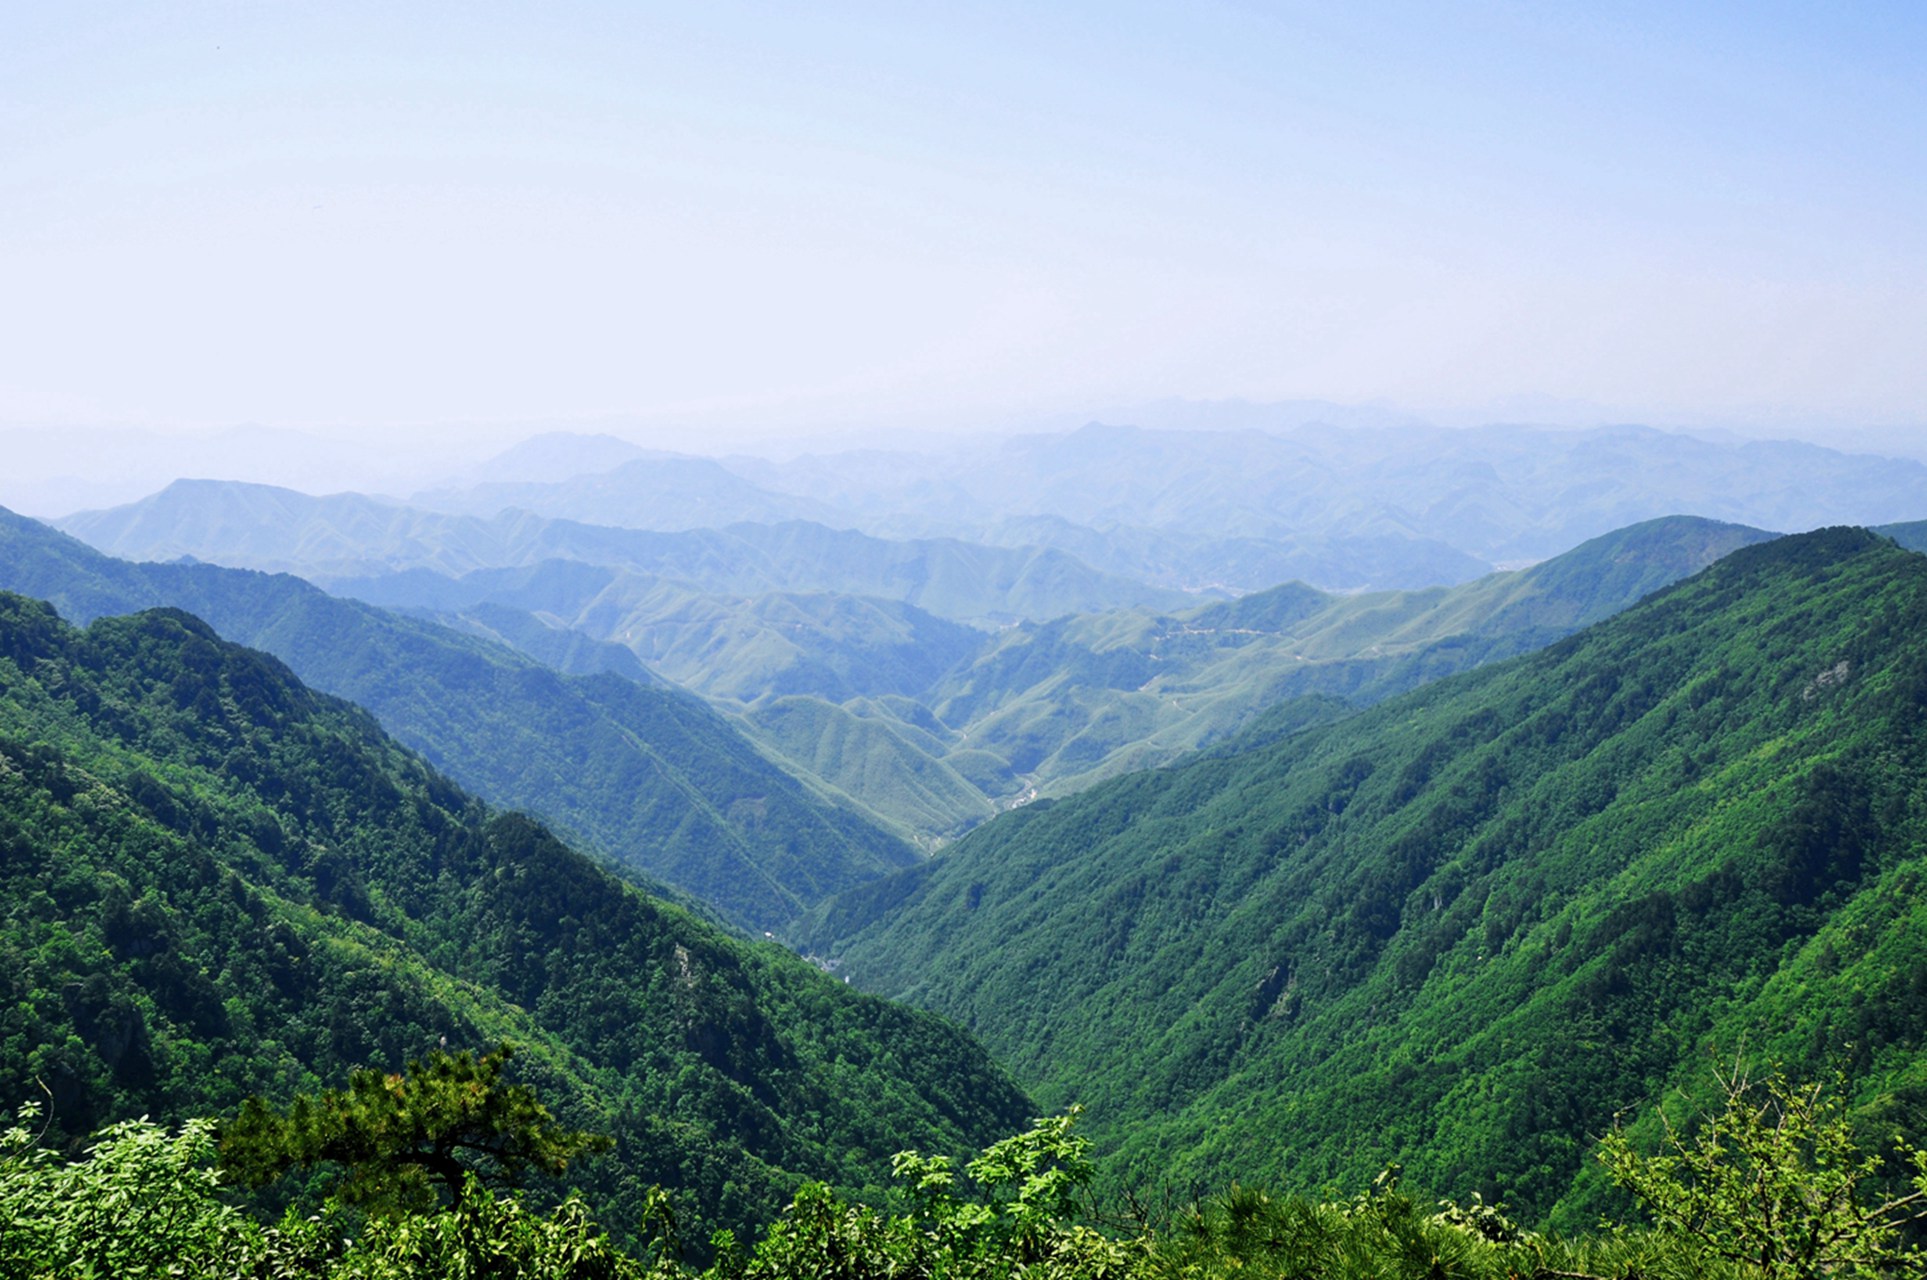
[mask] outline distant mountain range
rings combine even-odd
[[[602,648],[584,656],[589,640],[570,632],[574,657],[584,665],[620,674],[565,675],[498,643],[331,596],[298,578],[204,565],[131,563],[106,556],[37,522],[0,511],[0,587],[46,598],[77,623],[163,604],[192,611],[230,638],[272,652],[321,689],[362,703],[396,737],[496,803],[540,813],[589,849],[709,904],[740,925],[767,930],[832,891],[914,861],[908,844],[769,763],[725,720],[686,693],[644,686]]]
[[[555,520],[512,509],[486,519],[427,511],[357,494],[316,497],[268,486],[184,479],[133,505],[58,520],[55,525],[112,555],[161,562],[186,557],[243,568],[292,573],[365,596],[380,589],[372,580],[413,570],[455,578],[478,570],[531,568],[553,561],[592,565],[636,577],[669,579],[711,593],[757,595],[774,591],[834,592],[904,601],[945,617],[992,624],[1134,605],[1176,607],[1197,597],[1092,570],[1061,551],[1033,548],[992,548],[951,539],[887,540],[799,521],[664,533]]]
[[[1312,694],[1363,703],[1450,672],[1548,643],[1767,533],[1706,520],[1671,517],[1605,536],[1538,566],[1429,591],[1334,595],[1297,583],[1215,604],[1098,574],[1059,552],[993,550],[947,539],[893,542],[801,522],[668,534],[580,525],[513,512],[484,519],[424,513],[347,494],[321,500],[264,487],[182,482],[135,506],[64,522],[107,548],[159,557],[182,552],[232,563],[301,566],[333,590],[519,648],[542,661],[622,669],[616,653],[731,710],[768,751],[925,848],[1036,796],[1062,795],[1131,769],[1156,767],[1254,725],[1267,709]],[[1018,610],[1027,620],[989,633],[936,615],[932,607],[955,616]],[[325,570],[384,561],[413,567],[362,577],[331,577]],[[518,560],[551,553],[559,557],[451,575],[451,564]],[[489,779],[464,775],[491,795]],[[688,885],[688,869],[664,877]]]
[[[774,492],[751,483],[716,461],[704,458],[654,453],[622,462],[609,469],[552,481],[519,479],[491,481],[461,490],[446,489],[416,494],[412,502],[429,509],[487,517],[512,509],[585,523],[664,531],[716,528],[739,523],[779,523],[796,519],[835,524],[841,512],[805,495]]]
[[[953,835],[1005,808],[1040,795],[1063,795],[1130,769],[1156,767],[1253,725],[1268,708],[1313,694],[1362,704],[1451,672],[1550,643],[1741,546],[1772,536],[1759,530],[1682,517],[1654,521],[1595,540],[1549,562],[1451,588],[1340,596],[1293,584],[1243,598],[1169,613],[1142,609],[1079,614],[984,634],[890,602],[825,595],[733,599],[557,562],[533,570],[470,574],[457,582],[400,576],[351,585],[353,590],[398,608],[412,603],[445,622],[506,634],[504,620],[518,618],[526,631],[555,627],[626,645],[661,673],[736,712],[761,740],[783,757],[922,840]]]
[[[1265,429],[1149,429],[1093,423],[1075,431],[1014,437],[928,452],[866,450],[788,459],[702,458],[644,450],[611,437],[554,433],[534,438],[405,505],[284,509],[278,538],[250,526],[248,509],[274,506],[266,495],[196,490],[174,496],[207,508],[199,523],[153,512],[165,529],[140,530],[140,512],[78,517],[61,525],[120,555],[164,559],[186,554],[231,564],[341,578],[423,566],[446,574],[578,557],[747,595],[754,591],[695,575],[661,547],[618,553],[575,545],[598,535],[525,525],[526,517],[659,533],[805,522],[895,542],[947,538],[986,547],[1067,554],[1086,572],[1172,591],[1246,593],[1298,579],[1327,590],[1409,589],[1467,581],[1490,570],[1548,558],[1614,529],[1677,512],[1790,532],[1838,523],[1874,525],[1920,518],[1927,464],[1788,442],[1716,440],[1634,426],[1568,430],[1516,426],[1446,429],[1369,414],[1308,421],[1301,412]],[[1093,607],[1049,598],[1015,602],[919,600],[894,591],[788,580],[756,590],[848,590],[906,600],[951,618],[1048,618]],[[429,521],[428,513],[479,518],[482,526]],[[1222,425],[1271,417],[1233,414]]]
[[[1835,529],[1739,547],[1698,574],[1541,651],[1429,684],[1341,720],[1280,732],[997,819],[921,866],[831,900],[795,929],[795,939],[865,987],[947,1015],[977,1033],[1046,1104],[1086,1103],[1119,1184],[1187,1189],[1237,1179],[1290,1188],[1363,1185],[1389,1160],[1417,1187],[1502,1201],[1526,1218],[1582,1227],[1597,1220],[1605,1187],[1589,1147],[1624,1108],[1648,1110],[1673,1086],[1705,1078],[1708,1058],[1776,1062],[1811,1080],[1842,1070],[1866,1132],[1917,1131],[1927,1090],[1927,740],[1927,559],[1863,530]],[[1248,604],[1261,622],[1292,617],[1304,606],[1288,596]]]
[[[1362,426],[1306,425],[1277,430],[1156,431],[1094,423],[1074,432],[1022,437],[937,459],[876,452],[801,458],[782,463],[730,459],[738,473],[766,488],[837,505],[863,529],[894,535],[939,533],[978,538],[1008,519],[1046,516],[1102,532],[1125,549],[1143,530],[1178,538],[1272,542],[1328,557],[1260,581],[1218,579],[1247,591],[1297,577],[1326,588],[1416,587],[1464,580],[1494,565],[1544,559],[1619,527],[1678,512],[1791,532],[1836,523],[1873,524],[1918,518],[1927,483],[1927,464],[1838,452],[1795,442],[1718,442],[1633,425],[1572,431],[1508,426],[1448,429],[1409,425]],[[1380,547],[1376,576],[1354,576],[1374,562],[1346,565],[1344,552],[1361,544]],[[1453,578],[1424,575],[1446,567],[1445,550],[1469,560]],[[1408,548],[1404,575],[1394,573],[1396,545]]]

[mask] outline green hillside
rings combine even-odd
[[[906,628],[872,602],[851,602],[837,612],[859,625],[831,628],[801,616],[779,631],[749,616],[776,612],[770,603],[655,591],[645,604],[613,587],[589,610],[560,620],[598,635],[623,638],[669,674],[740,712],[764,745],[926,842],[951,837],[993,813],[1034,798],[1068,795],[1127,771],[1157,767],[1261,725],[1268,709],[1313,696],[1367,703],[1473,666],[1537,648],[1620,609],[1736,548],[1774,536],[1761,530],[1689,517],[1669,517],[1613,532],[1538,566],[1426,591],[1332,595],[1298,583],[1174,614],[1119,610],[1022,624],[992,635],[954,636],[926,618],[904,662]],[[845,649],[872,656],[860,695],[835,665]],[[673,653],[662,650],[661,634],[674,636]],[[836,598],[822,597],[814,608],[827,612]],[[931,679],[920,689],[911,672]]]
[[[0,1094],[18,1103],[50,1091],[56,1141],[80,1136],[108,1118],[222,1114],[256,1091],[276,1097],[342,1082],[353,1065],[394,1066],[443,1042],[464,1049],[519,1042],[518,1069],[553,1101],[562,1120],[613,1135],[615,1151],[582,1166],[578,1181],[613,1223],[635,1223],[642,1188],[661,1181],[709,1222],[763,1222],[805,1175],[857,1188],[880,1186],[899,1147],[968,1150],[1021,1125],[1031,1106],[968,1038],[948,1025],[854,992],[772,944],[744,942],[622,883],[524,817],[496,815],[384,735],[364,711],[306,688],[274,658],[223,642],[201,620],[168,608],[71,629],[46,605],[6,593],[0,597]]]
[[[1878,526],[1875,531],[1893,539],[1900,545],[1913,550],[1927,552],[1927,520]]]
[[[799,938],[865,987],[945,1013],[974,1030],[1048,1105],[1085,1101],[1121,1181],[1362,1186],[1388,1160],[1402,1160],[1415,1186],[1506,1201],[1524,1214],[1586,1225],[1597,1203],[1589,1147],[1621,1108],[1644,1105],[1740,1045],[1811,1075],[1846,1069],[1864,1102],[1920,1126],[1927,1113],[1927,747],[1927,560],[1861,530],[1829,530],[1740,549],[1689,580],[1541,652],[1437,683],[1260,748],[1132,776],[991,822],[930,863],[842,897],[811,917]]]
[[[951,672],[928,697],[933,713],[979,749],[999,755],[1044,796],[1062,796],[1130,770],[1159,766],[1250,727],[1266,708],[1308,696],[1337,696],[1365,704],[1457,671],[1537,648],[1617,611],[1737,548],[1774,536],[1763,531],[1689,517],[1668,517],[1613,532],[1527,570],[1493,574],[1458,587],[1334,596],[1297,583],[1172,615],[1115,612],[1010,629],[974,661]]]
[[[162,604],[186,608],[232,640],[271,651],[315,687],[358,702],[376,715],[387,731],[493,803],[536,813],[583,846],[711,904],[731,919],[760,932],[830,893],[915,861],[911,847],[846,807],[831,803],[762,757],[730,724],[693,697],[612,675],[565,676],[497,644],[328,595],[298,579],[206,565],[135,564],[113,559],[33,521],[0,510],[0,586],[48,599],[77,622]],[[577,648],[578,665],[621,666],[598,651]]]
[[[889,813],[910,831],[938,839],[958,835],[998,812],[993,797],[1013,794],[1020,786],[1004,760],[988,752],[971,753],[953,748],[954,735],[929,721],[928,713],[904,700],[854,699],[841,705],[812,696],[789,696],[762,701],[742,712],[746,727],[762,741],[806,771],[848,795],[860,797],[874,810]]]

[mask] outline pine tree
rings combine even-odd
[[[347,1090],[297,1096],[284,1111],[275,1109],[258,1097],[249,1099],[221,1136],[222,1167],[242,1182],[260,1186],[293,1169],[330,1161],[346,1168],[341,1199],[374,1207],[419,1208],[437,1200],[437,1183],[451,1203],[460,1203],[471,1173],[485,1185],[517,1182],[528,1170],[559,1175],[573,1157],[609,1145],[604,1137],[560,1126],[528,1085],[505,1082],[502,1072],[513,1051],[507,1044],[483,1055],[435,1050],[398,1074],[363,1068],[352,1073]]]

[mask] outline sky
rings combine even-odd
[[[1927,7],[1916,4],[1374,3],[589,3],[74,3],[12,6],[0,38],[0,426],[121,426],[204,432],[246,423],[395,441],[606,423],[671,447],[836,424],[947,431],[1144,401],[1316,399],[1391,407],[1435,420],[1631,420],[1801,435],[1874,428],[1905,435],[1927,417]]]

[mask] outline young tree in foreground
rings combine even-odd
[[[221,1135],[221,1165],[240,1181],[259,1186],[292,1169],[329,1161],[345,1166],[348,1176],[339,1194],[345,1202],[416,1209],[434,1203],[436,1182],[459,1205],[471,1174],[486,1183],[514,1182],[527,1170],[559,1175],[574,1156],[608,1146],[605,1138],[559,1126],[530,1087],[502,1079],[512,1048],[505,1045],[481,1056],[436,1050],[398,1074],[366,1069],[352,1073],[347,1090],[297,1096],[284,1112],[251,1097]]]
[[[1903,1266],[1918,1274],[1927,1253],[1900,1243],[1901,1226],[1927,1218],[1927,1153],[1897,1138],[1894,1154],[1913,1171],[1909,1189],[1892,1195],[1879,1192],[1881,1157],[1858,1152],[1841,1102],[1823,1096],[1819,1086],[1795,1086],[1777,1072],[1757,1084],[1738,1069],[1720,1076],[1725,1108],[1687,1136],[1666,1123],[1666,1150],[1655,1156],[1641,1155],[1621,1130],[1604,1138],[1599,1155],[1613,1179],[1630,1191],[1654,1217],[1659,1230],[1684,1237],[1713,1258],[1736,1263],[1769,1280],[1806,1280],[1810,1277],[1890,1275]]]
[[[210,1166],[213,1148],[211,1120],[189,1120],[174,1133],[145,1119],[119,1122],[97,1133],[83,1160],[67,1160],[41,1143],[39,1106],[26,1104],[13,1125],[0,1134],[0,1277],[126,1276],[130,1277],[212,1273],[246,1244],[249,1224],[241,1214],[218,1199],[219,1179]]]

